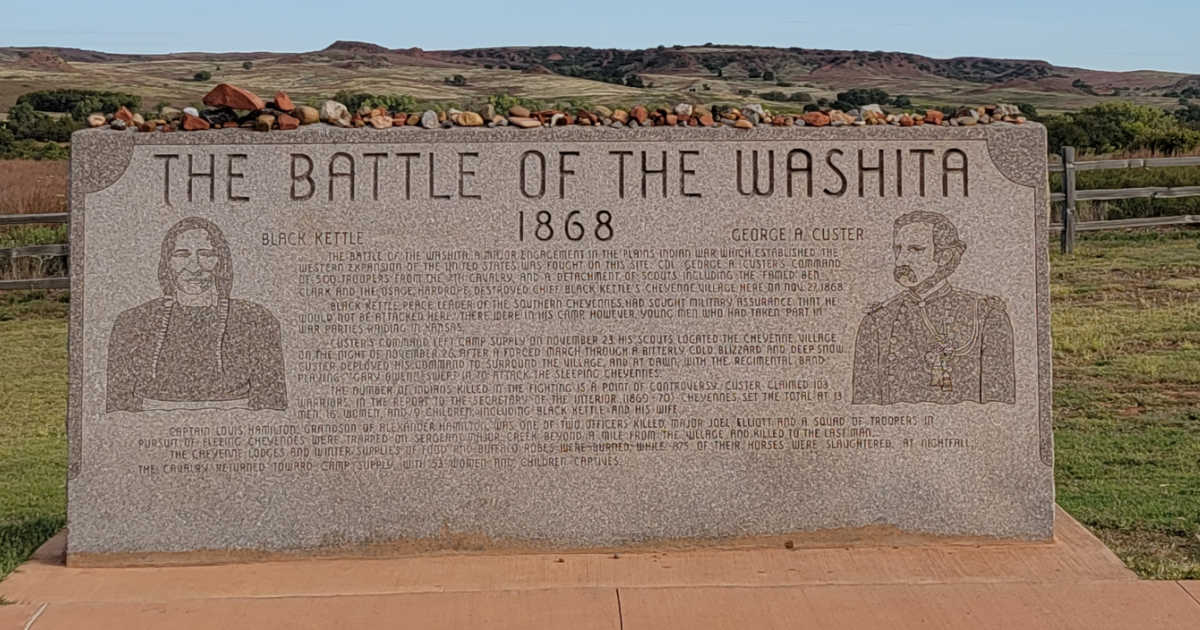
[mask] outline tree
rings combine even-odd
[[[762,72],[762,81],[776,81],[776,76],[774,72],[770,70]]]
[[[851,108],[859,107],[870,104],[880,104],[889,102],[889,95],[883,90],[875,88],[856,88],[836,94],[836,100],[841,102],[851,104]]]
[[[71,133],[82,125],[69,117],[52,117],[37,111],[27,102],[15,104],[9,112],[9,118],[5,125],[11,132],[15,140],[31,140],[57,142],[69,142]]]
[[[242,63],[242,68],[245,70],[250,70],[253,66],[253,62],[251,61],[246,61]]]
[[[82,121],[90,114],[96,112],[112,112],[123,106],[135,111],[141,108],[141,97],[126,93],[76,89],[55,89],[37,91],[24,94],[17,99],[17,103],[29,103],[36,111],[68,113],[75,119]]]
[[[1043,121],[1046,126],[1051,152],[1059,152],[1063,146],[1072,146],[1079,150],[1098,154],[1145,149],[1169,155],[1193,149],[1200,144],[1200,133],[1181,124],[1178,118],[1160,109],[1123,102],[1108,102],[1063,115],[1045,117]]]
[[[1175,110],[1173,113],[1174,117],[1182,124],[1194,129],[1200,129],[1200,105],[1190,104]]]
[[[625,78],[625,85],[629,87],[640,88],[644,88],[645,84],[641,77],[635,74],[631,74]]]
[[[209,71],[200,71],[194,74],[193,79],[198,82],[205,82],[210,80],[212,76]]]
[[[4,125],[0,124],[0,155],[7,155],[12,149],[15,139],[14,134]]]

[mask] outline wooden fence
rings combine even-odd
[[[30,257],[46,258],[45,257],[69,256],[69,245],[65,244],[27,246],[5,249],[0,249],[0,262],[9,261],[19,258]],[[11,289],[69,289],[69,277],[53,277],[48,278],[17,280],[0,280],[0,290]],[[67,223],[69,219],[69,213],[55,213],[51,214],[0,214],[0,225]]]
[[[1060,163],[1050,163],[1049,171],[1063,173],[1063,192],[1050,194],[1051,202],[1062,202],[1060,224],[1051,224],[1051,229],[1060,232],[1060,247],[1064,254],[1073,253],[1076,231],[1187,224],[1200,224],[1200,215],[1187,215],[1087,222],[1078,224],[1075,217],[1076,204],[1080,201],[1113,200],[1136,198],[1166,199],[1194,196],[1200,196],[1200,186],[1126,188],[1122,189],[1097,189],[1077,190],[1076,185],[1076,173],[1080,171],[1177,166],[1200,166],[1200,156],[1173,158],[1146,158],[1084,161],[1076,162],[1074,147],[1063,147]]]
[[[1079,201],[1112,200],[1138,198],[1166,199],[1194,196],[1200,196],[1200,186],[1126,188],[1077,190],[1075,173],[1082,171],[1131,168],[1148,168],[1174,166],[1200,166],[1200,156],[1173,158],[1148,158],[1083,161],[1076,161],[1074,147],[1063,147],[1060,162],[1051,161],[1049,171],[1063,173],[1063,192],[1050,194],[1051,202],[1062,202],[1060,223],[1050,225],[1050,229],[1061,233],[1060,243],[1063,254],[1073,252],[1076,232],[1083,231],[1191,224],[1200,225],[1200,215],[1185,215],[1082,222],[1075,220],[1075,206]],[[0,249],[0,261],[26,257],[52,257],[69,255],[69,244],[56,244]],[[0,280],[0,289],[69,289],[69,277],[55,277],[24,280]],[[59,223],[66,223],[69,219],[69,213],[49,214],[0,214],[0,225]]]

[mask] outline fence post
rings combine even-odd
[[[1063,181],[1064,199],[1061,217],[1062,228],[1061,237],[1061,251],[1064,255],[1073,253],[1075,239],[1076,223],[1075,211],[1076,207],[1076,185],[1075,152],[1074,147],[1064,146],[1061,150],[1063,166]]]

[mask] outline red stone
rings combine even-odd
[[[292,130],[297,128],[301,125],[299,119],[287,114],[280,114],[277,118],[276,122],[280,130]]]
[[[902,114],[899,119],[899,125],[903,127],[909,127],[914,126],[914,121],[912,117],[906,114]]]
[[[133,115],[131,111],[124,106],[122,106],[114,113],[114,118],[121,120],[128,124],[132,124],[133,120]]]
[[[277,91],[274,97],[274,101],[277,109],[281,111],[288,112],[294,111],[295,107],[289,96],[284,91]]]
[[[944,114],[939,110],[930,109],[926,111],[925,118],[925,122],[932,125],[939,125],[943,122]]]
[[[641,105],[637,105],[632,109],[630,113],[634,119],[635,119],[640,123],[644,123],[648,119],[649,113],[645,107]]]
[[[822,112],[815,111],[804,114],[803,119],[808,126],[821,127],[830,124],[830,117]]]
[[[678,119],[675,114],[666,114],[665,119],[666,125],[671,126],[676,126]]]
[[[187,131],[206,130],[210,128],[210,124],[206,120],[190,114],[184,113],[183,118],[182,128]]]
[[[699,122],[701,126],[708,127],[713,126],[714,120],[711,114],[705,113],[707,114],[702,114],[699,118]]]
[[[224,83],[220,83],[202,99],[204,104],[214,107],[228,107],[239,110],[257,111],[265,108],[265,103],[261,98],[249,91]]]

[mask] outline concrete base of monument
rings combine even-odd
[[[0,584],[0,595],[16,605],[0,606],[0,626],[41,630],[60,628],[216,627],[293,628],[357,627],[655,629],[678,628],[1017,628],[1200,628],[1200,583],[1139,580],[1089,532],[1061,510],[1057,513],[1054,541],[1043,543],[931,543],[919,545],[859,544],[730,549],[646,550],[605,553],[448,554],[370,559],[315,559],[247,564],[96,569],[64,566],[62,534]]]
[[[178,552],[65,553],[65,565],[75,568],[105,568],[208,565],[342,559],[393,559],[410,557],[485,555],[554,554],[562,556],[663,553],[676,553],[706,550],[711,551],[885,547],[895,548],[922,547],[931,548],[961,546],[971,547],[1052,544],[1052,539],[1020,541],[983,536],[946,536],[909,532],[890,526],[859,527],[730,538],[696,538],[664,539],[613,546],[564,548],[521,540],[498,539],[480,535],[448,533],[434,538],[280,551],[227,549]]]

